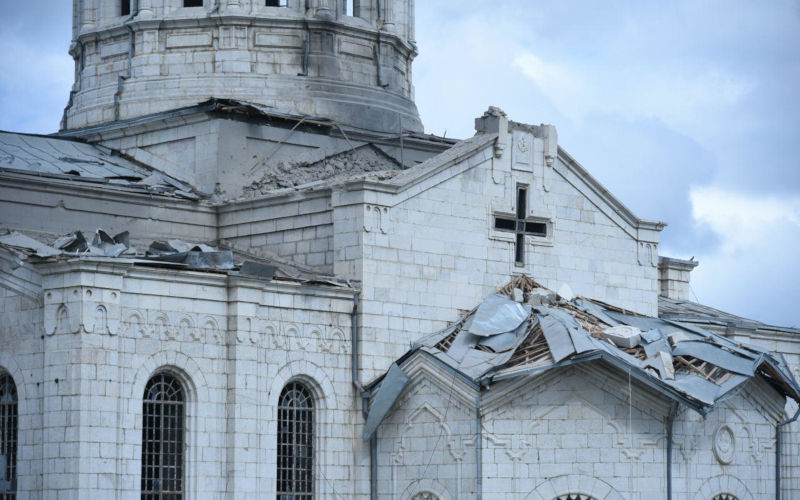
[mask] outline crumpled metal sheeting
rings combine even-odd
[[[469,326],[469,330],[472,334],[484,337],[500,334],[514,330],[524,321],[529,317],[531,309],[529,305],[523,305],[513,301],[506,297],[495,293],[485,300],[478,308]]]
[[[194,250],[193,251],[183,252],[152,257],[148,257],[147,260],[175,263],[183,264],[192,269],[205,270],[213,269],[226,270],[230,270],[234,269],[233,253],[229,251],[218,251],[210,252]]]
[[[673,356],[690,356],[712,364],[730,372],[736,373],[749,376],[754,374],[757,367],[761,360],[761,356],[746,358],[727,351],[709,342],[685,341],[677,344],[672,351]]]
[[[455,323],[447,328],[438,332],[428,335],[413,342],[411,348],[413,349],[417,349],[423,346],[430,347],[434,347],[460,327],[460,323]]]
[[[800,390],[782,360],[754,347],[740,345],[730,340],[702,329],[664,320],[622,313],[583,299],[574,299],[573,304],[584,313],[609,325],[634,327],[643,330],[637,337],[638,354],[605,340],[601,340],[585,329],[575,316],[574,310],[557,306],[535,305],[526,322],[522,320],[516,332],[488,333],[499,331],[498,325],[511,325],[510,313],[498,319],[487,317],[489,313],[503,310],[503,306],[517,303],[505,297],[494,295],[475,310],[483,312],[479,318],[477,314],[425,340],[426,350],[473,381],[489,383],[497,376],[501,380],[526,374],[538,373],[570,364],[603,359],[630,373],[654,389],[687,405],[701,413],[708,412],[718,400],[759,372],[759,364],[763,362],[774,368],[777,377],[786,379],[785,392],[792,397],[800,396]],[[506,365],[533,330],[530,320],[537,321],[554,362],[544,365],[539,363]],[[717,380],[710,380],[697,373],[684,371],[676,372],[675,356],[685,356],[705,361],[727,372],[727,377]],[[443,339],[459,331],[446,353],[434,347]],[[646,354],[643,361],[640,354]]]
[[[674,381],[669,381],[668,385],[672,386],[679,390],[691,398],[709,406],[714,404],[717,396],[721,390],[720,386],[699,376],[687,374],[676,374]]]
[[[569,312],[559,309],[547,307],[536,307],[537,317],[542,327],[543,332],[554,357],[558,361],[576,352],[582,353],[596,348],[595,340],[575,319]],[[558,353],[554,352],[554,345]]]
[[[48,257],[60,255],[61,251],[38,241],[19,232],[12,232],[8,234],[0,236],[0,243],[7,246],[27,250],[41,257]]]
[[[371,438],[390,411],[396,401],[406,387],[410,380],[409,376],[395,363],[390,368],[386,375],[383,379],[377,393],[373,399],[363,431],[362,438],[366,440]]]
[[[645,332],[659,328],[664,336],[668,336],[673,333],[678,332],[686,333],[691,338],[705,338],[705,336],[693,336],[694,334],[686,329],[674,325],[657,318],[648,317],[626,314],[611,310],[605,312],[612,318],[625,325],[634,326]]]
[[[588,300],[581,298],[575,298],[574,304],[581,310],[591,315],[612,327],[620,325],[621,323],[608,314],[606,310],[601,306]]]
[[[663,337],[651,343],[643,343],[643,348],[647,357],[651,357],[660,352],[664,352],[671,353],[671,348],[667,339]]]
[[[497,353],[508,351],[510,349],[519,341],[517,332],[507,332],[492,336],[483,338],[477,344],[490,348]]]

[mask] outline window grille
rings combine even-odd
[[[596,500],[595,498],[589,495],[576,493],[569,494],[558,496],[555,500]]]
[[[151,378],[145,389],[143,407],[142,467],[141,500],[182,500],[184,492],[185,406],[184,389],[178,379],[167,373],[160,373]]]
[[[735,495],[724,493],[715,496],[712,500],[737,500],[739,499]]]
[[[435,494],[431,492],[427,491],[423,491],[418,493],[413,496],[411,500],[439,500],[439,497]]]
[[[314,404],[310,391],[300,382],[291,382],[283,390],[280,396],[278,407],[277,448],[277,500],[313,500],[313,455]]]
[[[16,492],[17,452],[18,434],[18,402],[16,386],[11,376],[7,374],[0,374],[0,500],[16,500]]]

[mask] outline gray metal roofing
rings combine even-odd
[[[686,300],[681,300],[659,296],[658,310],[660,318],[695,323],[703,323],[711,325],[726,326],[751,330],[766,330],[796,334],[800,334],[800,328],[794,327],[786,327],[771,325],[722,311],[709,306]]]
[[[108,149],[71,140],[42,136],[5,132],[0,131],[0,167],[37,173],[71,175],[95,179],[112,179],[147,178],[152,172],[119,156],[114,156]]]

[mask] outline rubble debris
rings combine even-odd
[[[552,305],[556,302],[557,298],[556,294],[553,292],[544,288],[537,288],[530,291],[527,295],[527,303],[533,306],[538,306],[542,305],[547,306]]]
[[[568,284],[565,283],[561,285],[558,291],[558,296],[567,302],[572,301],[575,297],[575,295],[571,288]]]
[[[641,342],[641,330],[633,326],[623,325],[619,325],[603,330],[602,337],[612,341],[616,346],[624,348],[631,348],[637,345]]]
[[[350,178],[359,174],[380,172],[390,176],[392,172],[402,170],[402,166],[393,158],[371,144],[367,144],[362,146],[339,153],[317,161],[280,161],[275,164],[263,167],[261,178],[243,189],[243,197],[248,198],[260,196],[279,189],[291,188],[319,181],[328,181],[332,183]]]

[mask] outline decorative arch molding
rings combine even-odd
[[[551,479],[541,483],[530,493],[525,498],[525,500],[560,500],[571,496],[580,495],[587,496],[592,499],[601,500],[623,500],[623,497],[610,485],[599,479],[593,477],[581,475],[563,475]]]
[[[732,496],[739,500],[754,500],[754,497],[745,484],[740,480],[732,476],[726,475],[720,475],[709,478],[705,481],[697,492],[692,498],[692,500],[716,500],[719,498],[724,498]]]
[[[198,448],[198,438],[201,428],[199,424],[199,403],[209,401],[208,384],[199,366],[195,360],[183,353],[171,351],[162,351],[147,358],[135,373],[128,398],[128,411],[134,431],[141,434],[143,427],[143,397],[145,388],[149,380],[158,372],[168,372],[180,381],[185,391],[185,427],[186,431],[185,444],[187,448],[184,460],[185,494],[189,497],[194,497],[199,490],[198,474],[196,468],[200,454]],[[134,470],[141,470],[141,438],[134,447],[133,459],[135,463]]]
[[[440,483],[434,480],[428,479],[420,479],[409,484],[400,497],[401,500],[455,500],[447,489]]]
[[[4,372],[9,374],[13,380],[17,391],[17,407],[20,417],[31,414],[33,399],[27,392],[27,383],[22,370],[13,356],[5,352],[0,352],[0,375]],[[23,430],[34,425],[31,419],[26,419],[20,418],[19,425],[19,429]]]
[[[268,395],[268,404],[272,407],[277,407],[279,395],[286,384],[292,380],[300,380],[307,384],[314,394],[315,401],[319,410],[331,409],[336,407],[336,395],[333,384],[323,369],[311,362],[304,360],[296,360],[280,368],[273,378]]]
[[[311,392],[314,399],[316,426],[314,430],[315,470],[314,491],[317,498],[326,498],[333,495],[329,482],[322,479],[328,475],[324,473],[333,461],[329,456],[323,443],[333,438],[332,428],[334,424],[331,411],[338,408],[336,393],[332,382],[323,369],[317,365],[306,360],[296,360],[281,367],[272,379],[268,393],[264,396],[267,403],[265,410],[267,414],[261,417],[266,424],[267,431],[265,437],[266,442],[262,442],[260,463],[266,464],[261,476],[271,479],[262,487],[268,491],[274,491],[277,486],[275,482],[277,433],[278,402],[283,388],[292,381],[302,382]]]
[[[208,386],[203,373],[196,361],[186,354],[173,351],[161,351],[147,358],[137,371],[133,380],[131,392],[136,401],[140,400],[146,385],[150,378],[159,371],[168,371],[179,378],[184,385],[187,392],[187,402],[194,405],[199,401],[209,401]]]

